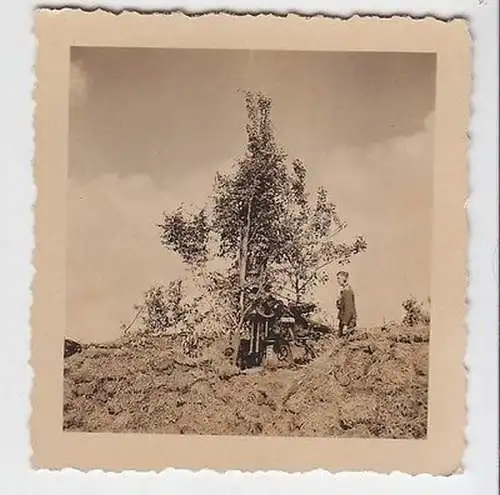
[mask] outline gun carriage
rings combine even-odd
[[[304,360],[310,360],[316,356],[312,343],[331,330],[326,326],[312,321],[309,316],[317,307],[310,303],[303,304],[291,302],[286,302],[272,295],[268,294],[260,297],[254,297],[252,307],[245,316],[243,329],[246,336],[241,339],[238,354],[237,365],[242,369],[261,366],[271,350],[279,361],[294,362],[293,346],[304,349]]]

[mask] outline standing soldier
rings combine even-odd
[[[357,318],[354,291],[349,283],[349,274],[345,271],[339,271],[337,274],[337,281],[340,287],[340,292],[337,301],[339,328],[339,336],[349,335],[353,333],[356,327],[357,321],[356,323]]]

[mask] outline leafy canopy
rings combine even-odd
[[[368,247],[361,235],[349,242],[339,242],[337,235],[348,226],[338,215],[336,205],[329,199],[327,191],[321,186],[314,195],[307,192],[307,169],[301,160],[293,160],[289,168],[287,154],[277,143],[271,119],[271,99],[263,94],[246,92],[244,96],[248,119],[246,127],[247,145],[243,157],[236,162],[230,172],[216,174],[210,206],[195,213],[187,213],[182,206],[169,215],[165,213],[160,229],[162,245],[178,254],[184,262],[193,267],[203,267],[210,259],[219,258],[229,262],[228,272],[222,275],[239,291],[250,277],[269,280],[282,290],[289,291],[297,301],[319,284],[325,283],[328,279],[327,267],[333,263],[342,264],[349,263],[353,256],[362,252]]]

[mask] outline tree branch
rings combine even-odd
[[[300,291],[304,290],[314,277],[320,270],[331,264],[335,262],[337,260],[334,258],[317,266],[312,269],[312,273],[303,283],[300,287],[299,290]]]

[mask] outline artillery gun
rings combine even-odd
[[[316,353],[313,347],[313,342],[317,341],[324,335],[332,331],[328,326],[313,321],[310,316],[317,306],[311,303],[302,304],[284,301],[272,295],[268,294],[254,299],[252,308],[247,314],[244,321],[244,327],[247,337],[241,339],[238,351],[237,365],[242,369],[261,366],[266,358],[269,348],[273,351],[279,361],[293,362],[292,344],[305,350],[304,359],[308,360],[316,358]]]

